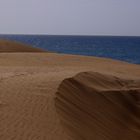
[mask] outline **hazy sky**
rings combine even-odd
[[[0,33],[28,34],[66,34],[95,35],[140,35],[140,0],[0,0]]]

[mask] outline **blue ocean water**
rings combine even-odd
[[[50,51],[54,51],[60,53],[73,54],[90,56],[94,56],[111,58],[137,64],[140,64],[140,37],[129,37],[123,36],[125,37],[117,36],[64,36],[38,35],[0,35],[0,39],[7,39],[19,41],[25,43],[32,45],[36,47],[42,48]]]

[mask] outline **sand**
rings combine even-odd
[[[45,51],[39,48],[36,48],[26,44],[24,44],[20,42],[7,40],[0,40],[0,50],[1,54],[3,52],[43,52]]]
[[[108,136],[108,140],[117,135],[120,139],[127,140],[134,138],[133,140],[138,140],[139,134],[139,129],[135,122],[139,122],[137,115],[137,107],[136,110],[136,114],[133,113],[133,109],[129,109],[125,106],[125,102],[120,98],[119,100],[117,94],[112,99],[114,103],[107,103],[103,97],[97,97],[105,90],[113,91],[114,89],[119,90],[123,88],[121,84],[125,81],[131,88],[135,85],[136,90],[139,90],[139,86],[140,66],[119,61],[113,61],[115,60],[101,58],[70,55],[51,53],[12,53],[1,53],[0,56],[0,140],[89,140],[93,139],[100,140],[99,138],[106,140],[107,136],[103,138],[104,134]],[[78,106],[74,108],[70,103],[67,107],[67,101],[60,105],[65,108],[63,112],[59,107],[60,103],[56,101],[60,98],[60,93],[62,93],[65,97],[73,103]],[[64,79],[68,79],[71,77],[75,77],[76,74],[76,80],[80,80],[81,86],[77,85],[74,81],[70,86]],[[97,123],[96,119],[97,115],[102,122],[101,122],[100,126],[93,123]],[[116,109],[115,111],[115,105],[120,103],[122,110]],[[94,97],[94,89],[99,90],[99,94],[95,92],[97,96],[95,99]],[[114,115],[119,119],[112,118],[111,119],[110,114]],[[63,92],[65,85],[69,88]],[[89,73],[79,73],[80,72],[93,71]],[[127,119],[121,115],[128,115]],[[124,125],[118,123],[120,119]],[[99,117],[96,113],[99,108]],[[114,76],[119,78],[116,82]],[[131,93],[126,90],[126,95]],[[68,115],[64,112],[65,110],[70,114]],[[125,131],[125,127],[130,128]],[[132,104],[136,105],[135,100]],[[88,74],[91,79],[85,75]],[[79,106],[82,110],[78,110]],[[86,109],[86,113],[82,111]],[[91,117],[95,114],[95,118]],[[118,136],[116,131],[119,131]],[[82,93],[84,89],[86,92]],[[128,89],[127,85],[125,89]],[[93,91],[93,96],[91,92],[91,91]],[[73,97],[77,96],[77,98]],[[64,125],[69,124],[71,125]]]
[[[60,114],[62,122],[64,126],[67,130],[71,136],[77,140],[119,140],[140,140],[140,79],[138,80],[123,78],[110,75],[106,74],[102,74],[97,72],[82,72],[71,78],[65,79],[61,84],[58,90],[56,100],[56,106],[59,114]]]

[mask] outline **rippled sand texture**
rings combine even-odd
[[[72,137],[76,140],[135,140],[140,140],[140,79],[135,80],[133,79],[126,79],[119,77],[100,73],[96,72],[83,72],[71,78],[65,79],[61,84],[56,95],[56,107],[61,119],[64,126]]]
[[[130,111],[133,111],[133,109],[130,110],[125,107],[120,110],[116,110],[121,112],[117,113],[113,104],[106,103],[106,99],[103,103],[104,109],[102,110],[103,105],[99,102],[105,98],[100,98],[98,92],[96,98],[97,105],[92,103],[93,96],[88,90],[86,94],[82,94],[81,89],[87,86],[81,86],[80,89],[72,90],[71,84],[68,86],[69,92],[65,90],[66,96],[63,91],[61,94],[65,96],[66,100],[63,104],[57,104],[62,106],[67,111],[69,110],[70,116],[66,115],[65,119],[61,119],[59,113],[57,113],[55,105],[55,94],[59,86],[64,79],[71,77],[75,75],[80,72],[87,71],[92,71],[111,75],[115,75],[122,78],[134,79],[134,81],[140,77],[140,65],[134,65],[123,62],[100,58],[83,56],[69,55],[50,53],[27,53],[23,52],[19,53],[15,46],[10,44],[10,48],[6,47],[6,51],[9,52],[9,48],[12,52],[12,53],[0,53],[0,140],[72,140],[76,139],[85,140],[93,136],[90,134],[98,133],[102,133],[106,132],[106,136],[109,132],[104,131],[107,127],[103,126],[101,121],[100,125],[96,124],[97,129],[96,130],[92,122],[96,122],[90,115],[95,115],[96,118],[97,116],[88,110],[89,115],[85,113],[81,112],[77,107],[73,108],[74,107],[70,104],[67,105],[67,100],[70,100],[70,103],[73,102],[79,107],[84,109],[89,107],[91,111],[96,110],[97,106],[98,106],[99,113],[104,114],[103,119],[109,118],[111,114],[116,113],[116,117],[119,113],[120,114],[119,119],[121,118],[125,123],[129,121],[128,126],[122,125],[120,131],[125,129],[122,128],[132,125],[129,135],[134,135],[134,138],[137,138],[137,133],[135,129],[138,130],[135,124],[138,120],[138,116],[133,114],[132,118]],[[116,131],[111,130],[110,134],[114,133],[115,136],[117,132],[122,137],[127,135],[128,129],[122,133],[118,132],[119,126],[117,119],[115,123],[114,120],[110,122],[116,125]],[[68,125],[73,128],[72,134],[76,132],[75,137],[69,133],[67,128],[62,125],[64,120],[72,125]],[[99,84],[100,78],[96,78],[96,82],[95,79],[96,73],[91,79],[98,86],[95,86],[103,92],[103,86]],[[93,82],[89,82],[88,78],[84,77],[83,81],[87,81],[87,84],[92,87]],[[124,115],[128,116],[126,113],[130,114],[128,118],[122,117],[122,110],[127,110]],[[106,84],[104,80],[104,89],[108,84],[106,78]],[[72,82],[74,88],[79,88],[76,84]],[[124,102],[121,97],[119,100],[120,104]],[[71,91],[75,91],[72,95],[68,95]],[[117,84],[117,89],[120,84],[115,82],[115,87]],[[109,124],[107,131],[108,131],[111,125],[113,124]],[[91,104],[90,107],[84,103]],[[62,110],[60,114],[65,114]],[[91,88],[87,88],[84,90],[93,89]],[[105,125],[110,123],[106,121]],[[136,119],[132,119],[134,115]],[[90,135],[86,137],[86,133]],[[80,117],[76,116],[75,115],[79,115],[80,113]],[[135,113],[138,114],[136,109]],[[91,130],[92,127],[95,131]],[[101,76],[98,73],[97,76]],[[82,102],[76,100],[82,100]],[[99,120],[101,117],[99,114]],[[78,118],[78,121],[74,120]],[[105,129],[99,129],[104,127]],[[109,85],[109,90],[111,89]],[[102,111],[106,113],[102,113]],[[107,121],[111,119],[107,119]],[[98,134],[95,136],[99,136]],[[63,84],[66,85],[70,84]]]

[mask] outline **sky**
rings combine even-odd
[[[3,34],[41,34],[62,35],[121,35],[136,36],[140,36],[140,0],[0,0],[0,33]]]

